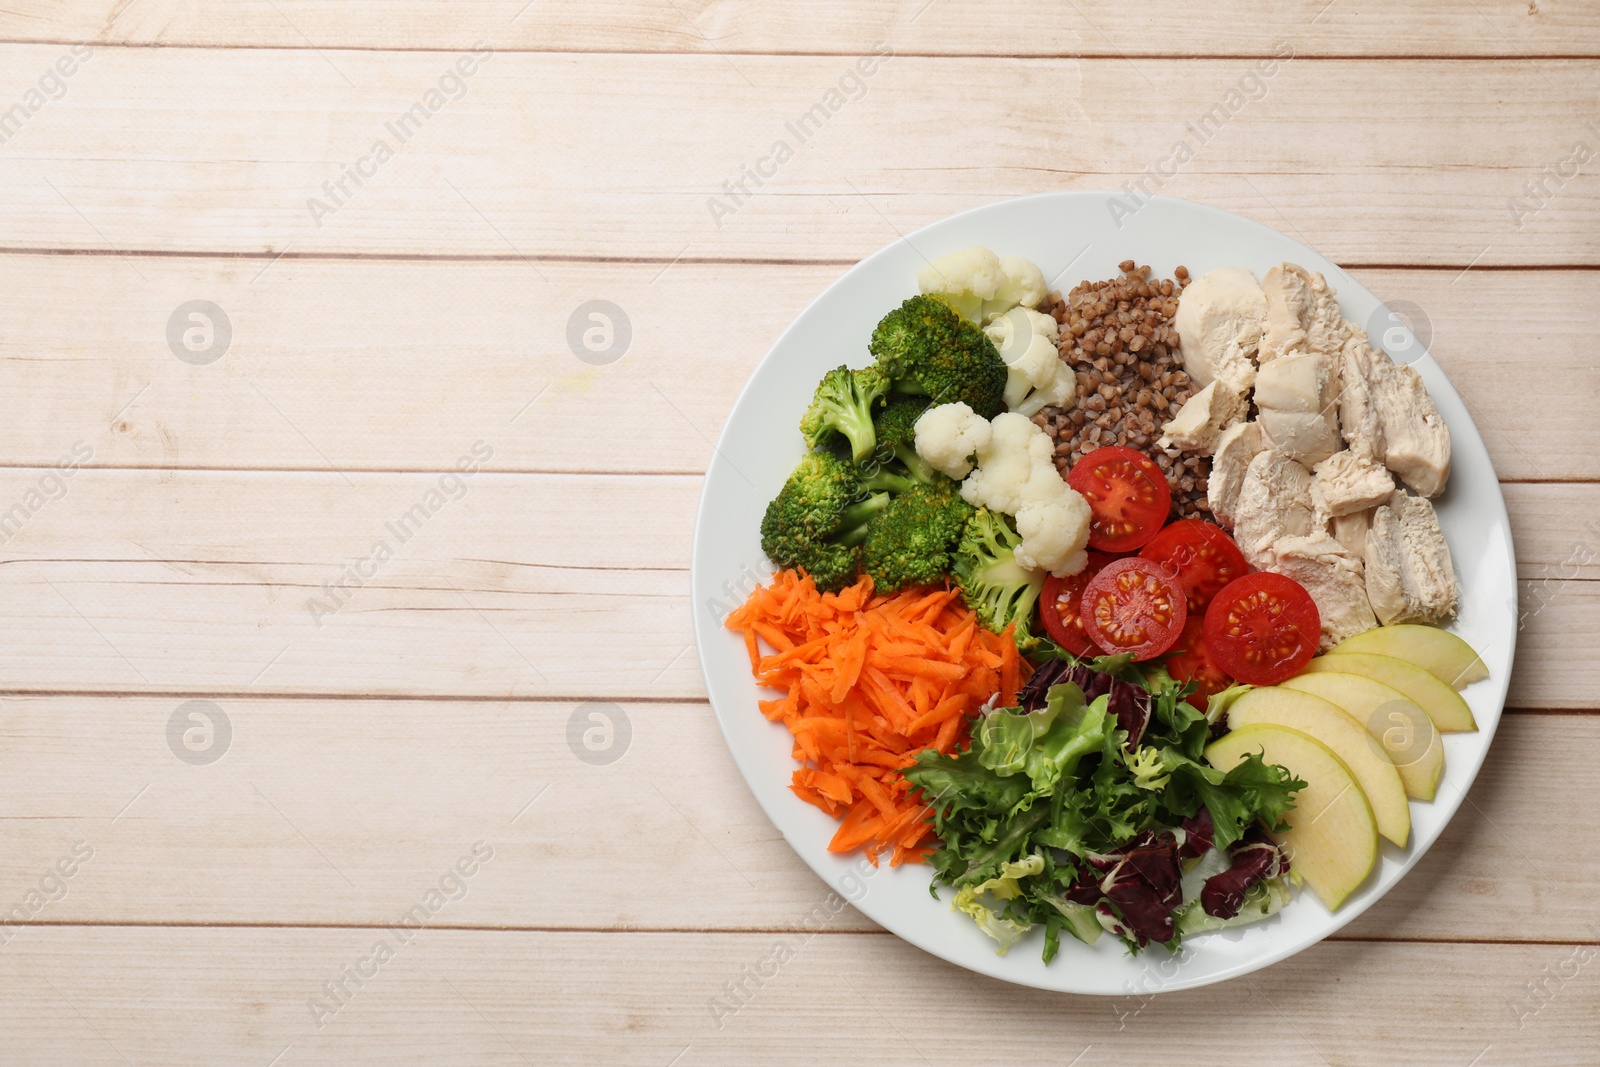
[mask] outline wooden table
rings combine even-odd
[[[0,13],[0,355],[3,359],[0,717],[0,1047],[6,1064],[1014,1063],[1593,1064],[1600,1060],[1597,641],[1600,636],[1600,310],[1600,7],[1570,0],[1175,2],[891,0],[774,5],[745,0],[406,0],[385,5],[284,0],[11,0]],[[1140,182],[1293,232],[1426,320],[1434,352],[1476,417],[1504,483],[1518,543],[1524,625],[1508,712],[1479,781],[1444,838],[1396,891],[1335,938],[1263,973],[1197,992],[1106,1000],[1041,994],[958,971],[840,910],[755,806],[708,709],[690,634],[687,557],[700,476],[731,399],[783,326],[847,265],[916,226],[997,197]]]

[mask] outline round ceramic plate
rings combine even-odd
[[[1115,219],[1109,192],[1043,194],[977,208],[928,226],[865,259],[832,284],[790,325],[756,369],[732,411],[707,471],[696,527],[691,571],[696,637],[711,702],[737,764],[768,816],[803,860],[871,920],[930,953],[975,971],[1033,987],[1090,994],[1125,995],[1200,986],[1251,972],[1309,947],[1353,920],[1391,889],[1437,839],[1477,774],[1497,726],[1507,688],[1517,626],[1515,562],[1507,515],[1494,469],[1468,411],[1435,362],[1375,296],[1315,250],[1265,226],[1214,208],[1161,197]],[[1037,929],[1002,957],[971,921],[928,893],[930,870],[925,864],[881,869],[862,879],[860,857],[828,853],[836,822],[790,792],[791,740],[784,726],[765,721],[755,702],[765,694],[754,683],[741,637],[721,627],[727,612],[773,570],[760,549],[758,527],[764,509],[804,450],[797,425],[821,374],[840,363],[868,364],[867,340],[880,317],[916,291],[916,273],[925,262],[973,244],[1033,260],[1063,294],[1080,280],[1109,278],[1130,258],[1167,278],[1181,264],[1195,276],[1217,267],[1249,267],[1258,277],[1285,260],[1325,274],[1345,314],[1419,371],[1452,433],[1453,469],[1447,493],[1435,504],[1461,580],[1461,612],[1451,627],[1479,651],[1491,674],[1464,692],[1480,727],[1477,733],[1445,735],[1446,769],[1435,802],[1412,804],[1413,840],[1404,851],[1384,841],[1380,865],[1335,914],[1305,890],[1268,921],[1190,939],[1177,955],[1156,946],[1134,957],[1112,936],[1089,947],[1063,935],[1060,953],[1048,967],[1040,961],[1041,935]]]

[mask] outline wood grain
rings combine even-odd
[[[1142,4],[1136,19],[1123,6],[1096,0],[1035,6],[1011,0],[877,0],[773,6],[749,0],[677,0],[667,5],[630,0],[604,5],[561,3],[527,5],[526,0],[411,0],[385,5],[380,19],[353,5],[300,0],[216,5],[147,0],[128,5],[110,0],[14,0],[0,19],[0,38],[15,40],[70,39],[144,44],[307,48],[464,48],[484,39],[505,50],[625,52],[863,52],[882,39],[909,53],[1008,55],[1164,56],[1268,54],[1279,41],[1292,38],[1305,55],[1593,55],[1600,52],[1600,19],[1586,4],[1483,1],[1473,11],[1439,0],[1372,9],[1304,0],[1264,6],[1234,0],[1197,7],[1169,0]]]
[[[694,653],[686,560],[700,479],[692,477],[497,474],[490,463],[472,475],[242,471],[81,470],[65,481],[49,469],[13,468],[0,472],[0,500],[24,505],[5,547],[5,597],[0,599],[0,690],[391,696],[702,698],[705,688]],[[1584,525],[1596,511],[1597,485],[1518,486],[1515,527],[1524,592],[1521,634],[1510,699],[1513,706],[1593,708],[1598,674],[1585,650],[1600,636],[1594,534]],[[454,459],[471,457],[472,442],[462,442]]]
[[[81,438],[94,449],[94,466],[444,471],[474,439],[493,444],[496,470],[702,472],[727,412],[756,365],[782,331],[845,268],[833,265],[575,264],[282,261],[262,274],[261,262],[203,258],[0,255],[0,290],[12,293],[16,312],[0,335],[0,369],[12,389],[28,398],[0,422],[0,464],[53,463]],[[1591,413],[1600,378],[1592,353],[1600,322],[1592,271],[1472,271],[1462,274],[1422,270],[1357,270],[1357,278],[1382,299],[1422,310],[1434,354],[1470,407],[1500,476],[1506,479],[1600,478],[1600,426]],[[579,360],[567,339],[567,322],[581,303],[609,299],[626,314],[634,340],[618,360],[598,367]],[[167,322],[179,306],[197,298],[220,305],[232,328],[231,344],[217,362],[197,367],[174,357]],[[1517,309],[1516,352],[1538,353],[1534,379],[1525,360],[1509,358],[1505,332],[1484,327],[1483,309],[1493,304]],[[1540,395],[1540,418],[1526,417],[1530,389]],[[863,349],[840,358],[867,360]]]
[[[10,0],[0,12],[0,393],[0,908],[27,918],[0,928],[6,1064],[635,1064],[876,1062],[1189,1062],[1265,1063],[1593,1064],[1595,919],[1592,790],[1600,685],[1600,434],[1593,419],[1600,188],[1586,172],[1513,209],[1581,141],[1596,146],[1600,8],[1567,0],[1145,4],[890,0],[781,6],[741,0],[565,2],[403,0],[383,5],[284,0]],[[754,803],[720,738],[694,657],[686,561],[701,473],[733,398],[783,326],[846,267],[902,234],[964,208],[1027,192],[1120,188],[1163,163],[1201,115],[1258,88],[1159,190],[1219,205],[1300,237],[1426,318],[1434,353],[1470,407],[1503,481],[1517,543],[1522,615],[1512,705],[1493,748],[1462,810],[1418,869],[1335,940],[1226,986],[1156,997],[1069,998],[1001,985],[926,956],[847,908],[812,940],[793,929],[827,894]],[[574,308],[596,298],[622,305],[635,333],[625,357],[592,367],[564,339]],[[179,360],[167,341],[175,308],[197,299],[221,305],[233,330],[225,357],[204,367]],[[173,715],[188,698],[214,701],[231,731],[216,763],[184,763],[172,746]],[[386,931],[481,841],[495,852],[414,941]],[[625,754],[607,766],[581,761],[567,731],[584,699],[631,727]],[[873,51],[893,54],[802,143],[786,129]],[[382,938],[398,952],[334,1014],[308,1006]],[[729,215],[710,206],[782,137],[795,153]],[[796,952],[735,1014],[712,1007],[782,942]],[[59,886],[44,873],[81,843],[94,854]],[[380,139],[396,151],[356,183],[344,176]],[[386,126],[419,102],[427,116],[403,141]],[[76,450],[81,469],[66,481],[44,468]],[[493,53],[454,82],[462,51]],[[1252,83],[1260,58],[1295,55]]]
[[[1170,171],[1179,139],[1194,139],[1193,155],[1159,191],[1209,202],[1296,233],[1334,259],[1363,264],[1600,264],[1600,199],[1592,182],[1570,181],[1518,230],[1508,204],[1544,166],[1567,159],[1593,111],[1592,64],[1580,61],[1384,63],[1352,61],[1284,63],[1250,103],[1239,91],[1252,63],[1238,58],[1132,65],[1122,60],[889,59],[864,81],[844,58],[497,54],[462,82],[450,53],[101,49],[4,145],[0,226],[8,247],[241,253],[268,258],[279,254],[504,255],[531,257],[854,260],[920,225],[997,198],[1058,189],[1121,189],[1153,166]],[[0,45],[0,63],[23,85],[44,75],[64,52],[61,45]],[[747,166],[773,173],[731,217],[709,206]],[[460,87],[402,141],[386,124],[427,101],[444,77]],[[840,106],[801,140],[786,127],[820,101]],[[1203,138],[1188,127],[1229,102],[1238,112]],[[768,158],[782,139],[794,155],[775,169]],[[851,103],[837,89],[846,75],[862,85]],[[358,164],[365,174],[358,188],[343,171]],[[346,196],[322,189],[344,179]]]
[[[355,986],[337,1014],[314,1016],[307,1002],[375,951],[373,931],[100,929],[60,928],[12,942],[1,981],[19,1064],[119,1065],[131,1062],[210,1067],[224,1048],[234,1063],[387,1064],[400,1046],[409,1065],[572,1063],[641,1065],[846,1062],[870,1046],[875,1064],[1009,1064],[1048,1053],[1055,1063],[1171,1062],[1192,1054],[1197,1032],[1219,1063],[1274,1066],[1290,1060],[1342,1065],[1387,1062],[1588,1064],[1592,1059],[1592,1016],[1599,1005],[1586,946],[1327,943],[1235,984],[1160,996],[1070,997],[1015,987],[960,970],[891,937],[846,933],[787,943],[793,957],[757,982],[743,975],[775,952],[774,935],[425,932]],[[712,1003],[741,978],[750,992],[737,1014],[713,1014]],[[974,1043],[973,1019],[1004,1020]],[[1548,975],[1575,967],[1578,976],[1555,982]],[[1530,1005],[1529,983],[1547,983]],[[138,974],[138,996],[128,990],[128,974]]]
[[[0,703],[0,811],[6,812],[7,861],[0,873],[0,901],[9,909],[81,841],[94,851],[60,898],[30,916],[33,923],[392,924],[480,840],[495,854],[434,926],[602,930],[783,930],[825,902],[830,889],[805,866],[754,802],[705,703],[600,705],[612,723],[616,761],[594,766],[579,759],[567,735],[575,712],[583,729],[596,723],[573,703],[221,699],[227,730],[193,741],[215,763],[191,766],[174,757],[168,733],[179,699],[9,698]],[[1506,719],[1467,802],[1419,867],[1339,937],[1549,941],[1598,938],[1584,888],[1600,876],[1600,858],[1569,845],[1600,819],[1600,800],[1579,790],[1568,804],[1551,805],[1541,782],[1581,779],[1600,734],[1600,718],[1513,713]],[[829,929],[876,929],[852,908],[831,919]],[[661,892],[664,885],[695,886],[693,893]],[[184,714],[184,727],[205,724]]]

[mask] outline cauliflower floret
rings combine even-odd
[[[1045,465],[1050,476],[1063,485],[1052,461],[1053,444],[1048,435],[1025,416],[1010,412],[1001,414],[991,421],[991,440],[977,452],[978,466],[963,482],[961,491],[964,499],[972,505],[1015,515],[1024,502],[1024,494],[1036,469]]]
[[[982,246],[972,246],[934,261],[918,271],[918,282],[920,293],[939,297],[965,317],[979,323],[989,323],[1016,306],[1036,307],[1047,295],[1042,270],[1030,261],[1016,256],[1000,257]]]
[[[1016,549],[1016,560],[1024,567],[1046,569],[1060,577],[1076,573],[1084,568],[1091,510],[1081,496],[1066,485],[1053,462],[1053,443],[1047,433],[1022,414],[1007,412],[993,419],[991,440],[977,452],[978,466],[962,483],[962,496],[970,504],[1014,515],[1022,541]]]
[[[976,414],[970,406],[963,402],[930,406],[917,420],[914,431],[914,448],[918,456],[942,473],[955,480],[962,480],[973,470],[973,456],[990,443],[992,432],[989,422]]]
[[[1064,491],[1049,501],[1030,500],[1024,503],[1015,516],[1017,529],[1022,539],[1014,554],[1019,566],[1046,569],[1060,578],[1083,571],[1087,561],[1086,547],[1091,517],[1090,507],[1082,496],[1062,483]]]
[[[1031,416],[1047,405],[1064,403],[1076,393],[1076,377],[1070,366],[1061,360],[1058,348],[1059,326],[1053,316],[1016,306],[985,328],[985,333],[996,346],[1009,369],[1004,397],[1008,409]]]
[[[921,294],[939,296],[965,317],[980,322],[984,303],[993,299],[1006,278],[999,257],[989,249],[979,246],[972,246],[933,261],[918,272],[918,283]]]
[[[1000,264],[1004,280],[994,296],[995,309],[985,308],[985,321],[989,321],[1013,307],[1036,308],[1046,297],[1046,284],[1040,268],[1029,260],[1014,256],[1001,257]]]

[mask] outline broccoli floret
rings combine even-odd
[[[915,451],[915,428],[917,421],[932,403],[929,397],[898,395],[891,397],[874,422],[879,457],[885,460],[896,459],[904,466],[909,476],[920,482],[930,483],[940,476],[933,467]]]
[[[878,367],[870,367],[853,371],[846,366],[841,366],[825,374],[817,387],[811,405],[800,422],[800,428],[810,448],[822,447],[836,434],[848,439],[853,461],[860,463],[873,453],[876,443],[872,410],[889,391],[890,381]]]
[[[889,471],[867,472],[828,452],[819,450],[804,456],[778,494],[769,504],[761,524],[762,548],[773,563],[782,568],[798,567],[810,574],[820,590],[836,591],[850,584],[857,575],[861,544],[868,535],[868,522],[890,504],[891,493],[907,490],[916,483]]]
[[[930,296],[915,296],[884,317],[875,329],[868,348],[897,392],[931,397],[934,404],[964,402],[983,418],[991,418],[1003,411],[1007,368],[991,341],[977,325],[960,317],[950,306]]]
[[[871,521],[862,548],[862,567],[872,576],[877,591],[891,594],[904,586],[933,584],[942,581],[950,569],[952,549],[956,546],[974,509],[961,497],[958,483],[935,473],[930,482],[893,496],[884,510]]]
[[[1044,572],[1026,569],[1014,560],[1015,549],[1022,540],[1003,514],[982,507],[974,513],[967,523],[954,558],[953,570],[965,601],[977,614],[985,627],[999,634],[1007,625],[1015,624],[1014,636],[1020,650],[1027,651],[1038,643],[1029,626],[1044,582]]]

